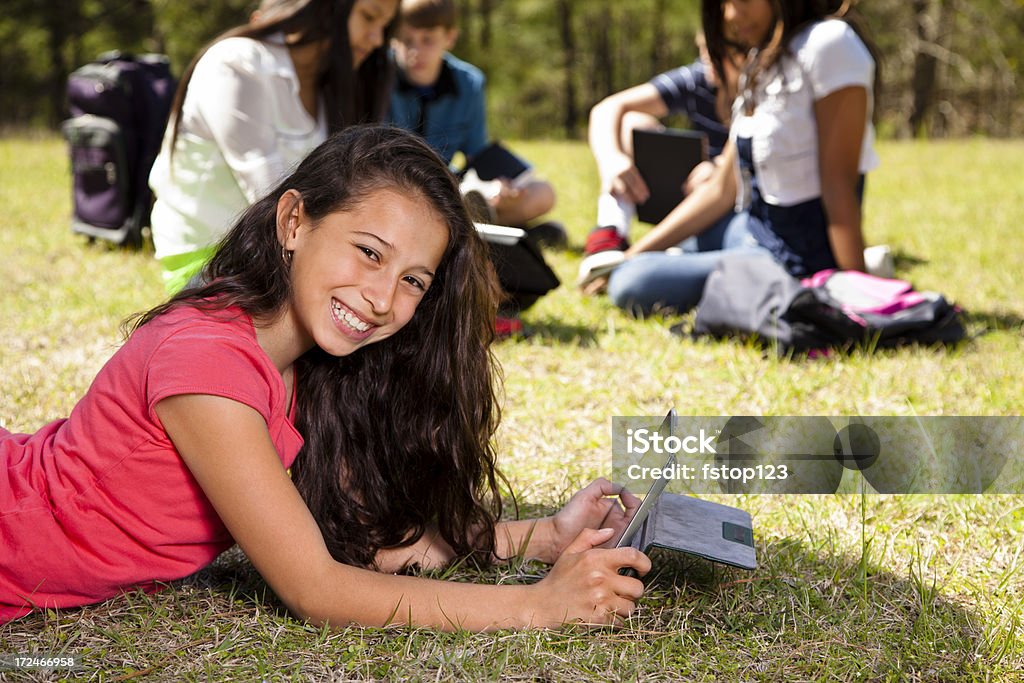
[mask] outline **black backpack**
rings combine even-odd
[[[71,228],[74,232],[128,246],[141,246],[143,228],[148,226],[152,197],[148,184],[148,175],[160,147],[175,87],[168,58],[158,54],[133,55],[115,51],[102,54],[96,60],[76,69],[69,77],[67,87],[70,116],[62,125],[62,132],[68,142],[71,162],[73,211]]]
[[[965,338],[961,308],[951,304],[939,293],[916,291],[908,281],[876,277],[856,271],[823,270],[802,282],[791,276],[771,256],[759,254],[726,254],[710,275],[697,308],[693,331],[695,336],[755,336],[762,344],[775,347],[781,354],[829,349],[848,349],[861,345],[865,348],[884,348],[910,344],[955,344]]]

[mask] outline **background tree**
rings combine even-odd
[[[690,0],[519,0],[460,0],[461,36],[454,52],[482,68],[488,77],[489,126],[496,137],[582,137],[590,107],[603,97],[696,57],[694,37],[700,26],[699,4]],[[883,56],[883,88],[876,101],[881,136],[1024,135],[1024,94],[1019,91],[1024,53],[1024,0],[871,0],[857,4]],[[105,50],[156,51],[168,53],[174,71],[179,74],[201,46],[223,30],[246,20],[256,0],[6,0],[0,21],[0,126],[55,127],[66,114],[63,96],[68,72]]]

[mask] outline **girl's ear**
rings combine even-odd
[[[279,198],[276,211],[278,239],[284,249],[293,250],[295,242],[298,237],[300,227],[303,223],[303,208],[301,195],[297,190],[289,189]]]

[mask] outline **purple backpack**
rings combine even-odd
[[[695,335],[728,336],[754,336],[767,345],[775,346],[781,353],[855,347],[884,348],[910,344],[954,344],[965,338],[961,309],[951,304],[939,293],[916,291],[908,281],[882,278],[855,271],[825,270],[801,281],[792,277],[769,255],[734,254],[725,256],[709,277],[697,309],[693,330]]]
[[[167,57],[155,54],[136,56],[118,52],[109,52],[74,71],[68,78],[67,93],[71,117],[62,124],[62,131],[69,144],[71,162],[73,211],[72,231],[126,245],[141,246],[142,229],[148,225],[152,198],[148,185],[149,171],[159,150],[175,87]]]

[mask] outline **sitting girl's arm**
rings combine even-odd
[[[535,584],[522,586],[474,585],[384,574],[340,564],[331,558],[317,525],[279,460],[263,418],[252,408],[228,399],[205,395],[181,395],[162,400],[154,408],[169,437],[238,544],[277,595],[294,614],[315,623],[381,625],[400,623],[446,629],[485,630],[525,626],[553,627],[566,622],[618,623],[631,612],[644,587],[639,580],[617,574],[619,567],[631,566],[643,574],[651,567],[648,558],[631,548],[609,550],[591,549],[611,538],[612,531],[584,531],[570,545],[545,579]]]
[[[829,223],[828,233],[833,254],[840,269],[864,271],[865,267],[863,256],[864,244],[861,221],[861,207],[856,192],[859,175],[859,165],[867,114],[867,90],[861,86],[851,86],[833,92],[817,101],[815,107],[819,144],[819,163],[823,202]]]

